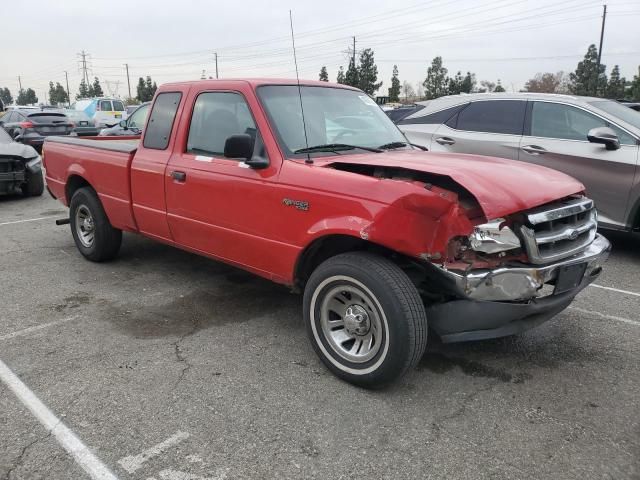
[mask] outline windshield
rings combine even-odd
[[[640,112],[634,110],[624,105],[617,102],[606,100],[598,101],[589,102],[591,105],[618,118],[635,127],[640,129]]]
[[[298,86],[293,85],[259,86],[258,94],[277,133],[279,144],[288,156],[302,157],[307,155],[293,153],[304,148],[333,144],[345,144],[370,148],[377,148],[383,145],[407,141],[403,135],[374,101],[363,92],[338,88],[304,86],[300,87],[304,112],[304,118],[306,126],[307,140],[305,139]],[[363,153],[356,148],[352,150],[341,150],[339,154]],[[332,149],[324,149],[322,153],[314,152],[314,154],[332,154]]]

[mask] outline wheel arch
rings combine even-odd
[[[298,256],[294,269],[293,286],[295,290],[300,291],[304,289],[304,286],[316,267],[329,258],[336,255],[354,251],[368,251],[373,252],[385,257],[394,259],[407,257],[389,248],[371,241],[363,239],[357,236],[343,233],[329,233],[316,238],[303,249]]]
[[[78,189],[85,187],[91,187],[95,192],[95,189],[87,179],[83,176],[77,173],[71,173],[67,179],[65,186],[65,196],[67,205],[69,205],[74,194]]]

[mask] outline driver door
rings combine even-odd
[[[231,135],[248,134],[254,137],[254,156],[267,156],[263,141],[245,96],[239,91],[204,91],[189,99],[193,106],[191,111],[185,110],[180,130],[184,136],[176,147],[167,167],[165,178],[168,223],[175,242],[194,250],[244,266],[259,273],[272,271],[273,257],[277,257],[280,246],[268,240],[272,225],[270,208],[279,208],[281,201],[274,182],[280,166],[273,160],[267,168],[257,170],[248,167],[242,160],[225,158],[224,154],[225,142]]]

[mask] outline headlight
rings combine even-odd
[[[476,226],[473,233],[469,237],[471,248],[475,251],[491,254],[510,250],[520,248],[521,244],[520,240],[508,226],[501,226],[505,223],[505,218],[499,218],[484,224]]]
[[[26,165],[28,168],[32,168],[41,164],[41,157],[39,156],[29,160],[26,164]]]

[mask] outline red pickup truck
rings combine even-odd
[[[123,231],[137,233],[186,250],[217,259],[304,292],[303,313],[311,343],[325,365],[338,376],[357,385],[376,387],[393,381],[417,363],[426,347],[428,326],[446,343],[512,335],[548,320],[568,306],[579,291],[599,276],[611,244],[597,232],[597,215],[592,201],[585,197],[583,184],[561,173],[530,164],[480,156],[428,153],[412,146],[375,103],[361,91],[342,85],[304,81],[300,86],[289,80],[215,80],[166,84],[156,93],[142,139],[86,139],[48,137],[43,157],[49,192],[70,208],[71,233],[79,250],[89,261],[107,261],[118,254]]]

